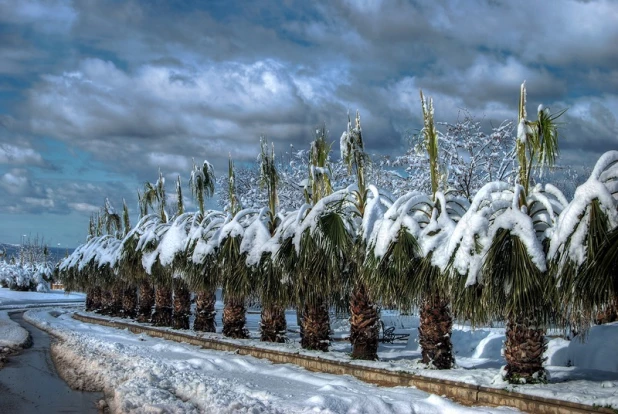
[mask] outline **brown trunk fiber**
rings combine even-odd
[[[129,284],[125,287],[124,292],[123,301],[122,306],[123,304],[123,317],[128,318],[135,318],[137,313],[137,309],[138,299],[137,290],[135,286]]]
[[[280,306],[272,305],[263,307],[261,314],[261,341],[268,342],[283,343],[287,340],[286,331],[287,326],[285,316],[285,309]]]
[[[598,325],[614,322],[618,320],[618,298],[616,298],[615,302],[606,306],[603,311],[598,312],[595,319],[595,323]]]
[[[228,337],[238,339],[244,339],[249,337],[249,334],[245,327],[246,319],[246,309],[243,299],[230,299],[225,300],[223,315],[223,334]]]
[[[112,299],[110,311],[110,315],[114,317],[118,317],[122,316],[123,305],[123,295],[124,291],[123,284],[119,282],[115,282],[111,289]]]
[[[145,280],[140,283],[139,288],[139,296],[138,309],[137,320],[142,323],[151,321],[152,310],[154,303],[154,290],[152,286],[149,281]]]
[[[92,311],[99,311],[102,305],[102,291],[100,287],[99,286],[95,286],[92,290]]]
[[[301,345],[303,349],[316,350],[327,352],[330,342],[330,320],[327,306],[323,304],[306,305],[303,312]]]
[[[421,347],[423,363],[430,364],[439,369],[451,369],[454,363],[454,358],[452,352],[451,331],[452,333],[452,319],[449,307],[449,302],[436,295],[430,298],[426,298],[421,305],[420,315],[419,336],[419,342]]]
[[[363,283],[355,289],[351,296],[350,305],[350,323],[351,327],[350,340],[352,347],[352,359],[371,360],[378,360],[377,352],[379,343],[379,316],[377,308],[370,300]]]
[[[216,311],[215,312],[216,297],[214,291],[198,291],[196,297],[196,317],[194,323],[194,331],[212,332],[216,332],[216,325],[215,321]]]
[[[504,355],[507,363],[505,370],[505,379],[512,383],[518,384],[522,382],[529,383],[544,382],[546,378],[546,373],[543,367],[543,354],[546,348],[544,341],[544,329],[538,328],[536,318],[523,315],[508,318],[506,330],[506,338]]]
[[[93,304],[94,288],[90,287],[86,289],[86,294],[85,311],[90,311],[94,310]]]
[[[189,329],[189,322],[191,302],[191,294],[187,284],[181,279],[174,279],[173,285],[174,291],[174,297],[173,302],[174,310],[172,327],[175,329]]]
[[[161,285],[156,287],[155,294],[155,305],[152,317],[152,323],[156,326],[172,326],[172,305],[173,301],[172,296],[172,289],[167,286]]]
[[[111,314],[113,300],[113,296],[110,288],[106,289],[102,289],[101,292],[101,306],[99,312],[100,314],[107,315]]]

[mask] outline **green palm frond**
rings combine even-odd
[[[202,165],[202,169],[197,166],[193,160],[193,166],[189,181],[189,185],[193,196],[197,198],[200,213],[204,214],[204,196],[211,197],[214,195],[216,181],[213,167],[209,162],[205,160]]]

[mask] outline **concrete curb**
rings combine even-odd
[[[242,355],[248,355],[269,360],[274,363],[291,363],[313,371],[341,375],[350,375],[364,381],[382,386],[402,386],[413,387],[434,394],[447,397],[462,404],[488,406],[510,406],[529,413],[554,414],[617,413],[611,408],[598,407],[519,393],[510,391],[446,380],[431,378],[403,372],[396,372],[377,368],[360,366],[344,362],[327,360],[318,357],[230,343],[210,338],[197,337],[180,332],[172,332],[168,330],[126,322],[114,321],[107,319],[74,313],[73,318],[82,322],[91,323],[122,329],[127,329],[135,334],[143,333],[156,337],[179,342],[183,342],[209,349],[232,352]]]

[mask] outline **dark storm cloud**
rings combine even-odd
[[[561,136],[564,159],[576,163],[578,151],[585,147],[585,163],[592,163],[604,150],[615,149],[618,82],[618,14],[613,1],[521,1],[489,0],[389,1],[351,0],[308,2],[299,0],[247,2],[36,1],[0,0],[0,74],[0,118],[21,141],[5,141],[16,148],[0,150],[0,173],[4,187],[14,184],[5,205],[32,209],[90,209],[98,205],[97,192],[109,192],[115,197],[128,197],[130,189],[155,179],[159,166],[170,181],[179,173],[186,182],[192,158],[211,160],[222,175],[228,154],[241,161],[255,158],[260,135],[266,135],[280,149],[307,147],[316,126],[325,123],[336,142],[347,123],[347,111],[360,111],[368,150],[394,154],[404,147],[403,137],[420,127],[419,88],[434,99],[437,120],[454,120],[462,108],[494,125],[516,116],[519,85],[526,79],[530,115],[540,102],[556,110],[569,107]],[[43,182],[24,165],[50,164],[36,143],[40,137],[56,140],[101,162],[100,168],[126,177],[118,191],[117,179],[100,178],[96,189],[64,194],[53,181]]]

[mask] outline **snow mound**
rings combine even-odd
[[[15,350],[23,348],[27,346],[30,339],[29,333],[15,322],[10,319],[6,311],[0,311],[0,348],[8,348],[11,350]]]
[[[567,358],[573,366],[583,368],[614,372],[618,372],[618,354],[616,351],[616,344],[618,344],[618,322],[608,324],[595,326],[591,327],[584,341],[579,340],[576,336],[570,343],[567,352]]]

